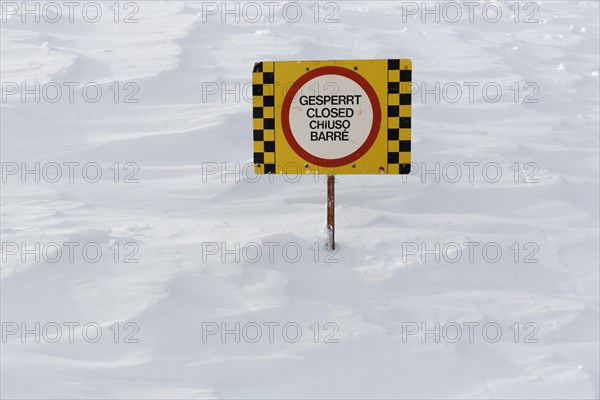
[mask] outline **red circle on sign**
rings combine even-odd
[[[292,149],[305,160],[319,166],[328,167],[338,167],[351,163],[364,155],[371,148],[377,137],[381,123],[381,113],[380,104],[376,93],[367,80],[357,73],[349,69],[336,66],[324,66],[308,72],[295,81],[286,94],[282,107],[282,127],[287,141]],[[373,110],[373,122],[369,133],[364,143],[354,152],[344,157],[333,159],[326,159],[315,156],[305,150],[296,140],[292,132],[290,124],[289,115],[292,102],[296,94],[304,84],[313,79],[323,75],[340,75],[352,80],[360,86],[367,94]]]

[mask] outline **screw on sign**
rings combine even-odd
[[[253,92],[253,112],[254,162],[256,174],[292,174],[307,173],[328,175],[328,213],[327,224],[330,236],[329,247],[335,250],[334,233],[334,174],[406,174],[410,173],[411,151],[411,102],[412,64],[409,59],[380,59],[375,60],[283,61],[265,61],[254,64],[252,84]]]

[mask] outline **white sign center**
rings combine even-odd
[[[371,102],[367,94],[361,86],[353,80],[344,76],[328,74],[316,77],[306,82],[297,92],[290,107],[289,118],[291,132],[297,142],[306,152],[323,159],[339,159],[350,155],[359,149],[367,140],[373,124],[373,110]]]

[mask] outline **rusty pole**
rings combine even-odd
[[[334,213],[335,203],[335,175],[328,175],[327,184],[327,225],[329,241],[328,245],[330,250],[335,250],[335,217]]]

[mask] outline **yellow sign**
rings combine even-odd
[[[292,61],[271,62],[267,61],[256,63],[253,72],[253,124],[255,173],[260,174],[278,173],[289,174],[316,173],[325,174],[406,174],[410,173],[411,151],[411,98],[412,64],[409,59],[383,59],[376,60]]]

